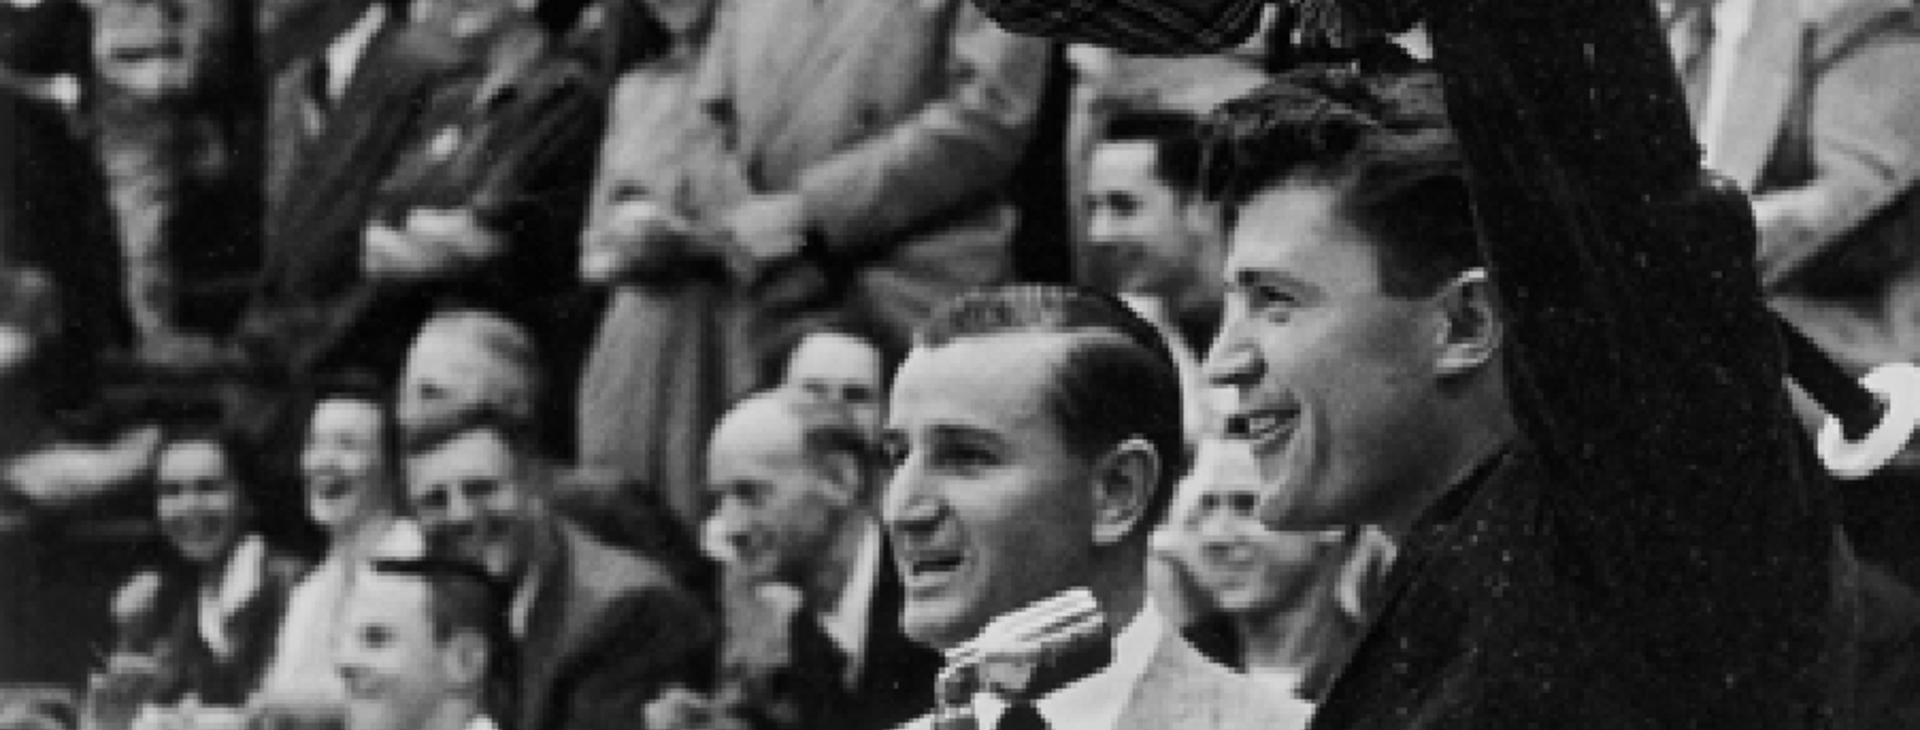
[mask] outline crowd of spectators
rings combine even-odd
[[[1152,543],[1149,575],[1158,605],[1210,659],[1311,702],[1363,631],[1395,548],[1378,532],[1273,533],[1253,517],[1259,481],[1202,366],[1221,318],[1224,233],[1203,192],[1200,122],[1212,108],[1303,62],[1399,67],[1421,63],[1421,38],[1340,55],[1294,44],[1281,5],[1250,44],[1212,57],[1146,58],[1010,34],[958,0],[14,0],[0,7],[0,719],[24,727],[172,727],[208,707],[263,707],[291,716],[345,706],[426,676],[459,699],[397,716],[349,712],[354,728],[415,728],[431,712],[486,716],[506,730],[635,727],[890,728],[927,710],[941,657],[900,633],[901,583],[875,517],[888,468],[876,455],[891,382],[917,325],[940,303],[983,284],[1069,281],[1119,295],[1166,343],[1181,376],[1183,437],[1195,464]],[[1760,266],[1770,304],[1847,368],[1920,358],[1920,15],[1904,0],[1664,0],[1663,10],[1709,164],[1751,195],[1762,235]],[[1863,488],[1845,494],[1849,529],[1870,576],[1869,648],[1881,727],[1914,727],[1920,673],[1920,499]],[[414,671],[384,661],[365,625],[394,631],[393,605],[430,605],[431,640],[455,656],[461,630],[484,638],[466,660]],[[505,667],[519,680],[503,690],[479,680]],[[1905,459],[1887,481],[1911,480],[1920,463]],[[481,575],[419,557],[458,557]]]

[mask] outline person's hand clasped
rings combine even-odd
[[[642,279],[667,273],[697,255],[695,226],[692,222],[659,203],[643,198],[633,198],[614,203],[609,209],[605,221],[587,232],[583,240],[580,276],[588,284],[608,285],[631,279]]]
[[[735,249],[749,257],[753,263],[761,266],[797,256],[804,245],[806,224],[804,207],[798,194],[776,194],[755,197],[733,208],[724,217],[723,226]]]
[[[369,278],[382,281],[420,281],[447,278],[470,270],[482,262],[500,255],[506,247],[504,236],[480,223],[471,211],[463,209],[417,209],[409,212],[400,229],[377,223],[368,226],[363,238],[363,268]]]

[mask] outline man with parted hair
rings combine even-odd
[[[346,716],[348,730],[487,730],[510,727],[515,651],[507,629],[505,592],[485,572],[464,563],[427,559],[384,559],[374,561],[358,580],[345,608],[346,617],[336,659],[347,688]]]
[[[983,728],[1283,728],[1303,726],[1306,710],[1204,659],[1168,625],[1146,593],[1149,532],[1167,510],[1183,454],[1178,381],[1166,346],[1150,326],[1112,296],[1060,286],[1020,285],[976,291],[942,305],[925,323],[893,387],[884,445],[894,468],[882,511],[908,597],[901,624],[911,638],[947,651],[976,636],[993,619],[1074,588],[1090,591],[1114,634],[1111,663],[1032,702],[1009,702],[982,692],[972,702]]]
[[[501,410],[483,405],[426,422],[407,434],[407,494],[432,556],[476,564],[510,587],[509,626],[524,660],[519,670],[516,727],[546,730],[595,730],[631,727],[642,718],[645,705],[668,685],[705,686],[715,631],[697,601],[651,560],[605,545],[551,510],[543,471],[524,420]]]

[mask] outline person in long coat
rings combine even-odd
[[[721,5],[698,65],[665,91],[693,101],[688,137],[706,136],[711,153],[686,162],[693,184],[679,186],[668,176],[605,154],[590,235],[643,246],[657,238],[697,238],[707,255],[700,264],[631,266],[622,282],[642,280],[656,296],[700,279],[722,282],[710,295],[662,298],[657,309],[617,300],[603,325],[581,394],[582,461],[655,483],[684,518],[696,520],[700,445],[684,435],[707,433],[727,400],[751,388],[782,338],[820,317],[848,317],[876,322],[891,345],[903,345],[912,326],[934,303],[960,291],[1007,277],[1014,213],[1001,191],[1025,150],[1046,77],[1048,43],[1006,34],[961,0],[858,0],[823,4],[744,0]],[[648,331],[634,324],[654,319],[708,323],[700,333],[681,326]],[[679,386],[667,392],[640,383],[629,390],[609,385],[633,374]],[[623,115],[642,114],[617,93],[611,126],[623,129]],[[616,203],[651,207],[634,220],[618,221]],[[673,393],[690,393],[699,401],[680,401]]]

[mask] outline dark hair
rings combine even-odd
[[[1198,118],[1188,113],[1171,110],[1146,109],[1120,112],[1107,123],[1102,142],[1108,143],[1145,141],[1155,144],[1155,174],[1161,181],[1182,197],[1190,196],[1199,191],[1202,168],[1201,126]]]
[[[482,700],[487,713],[497,724],[515,717],[515,691],[518,680],[518,657],[508,615],[512,591],[478,566],[467,562],[437,558],[379,559],[373,562],[373,571],[383,575],[414,578],[426,584],[428,620],[436,639],[445,642],[463,631],[479,635],[487,646],[487,663],[484,672]]]
[[[329,402],[351,402],[369,405],[377,411],[381,429],[381,445],[390,463],[399,455],[400,431],[393,408],[391,387],[383,380],[367,371],[355,369],[322,374],[310,384],[312,400],[307,423],[307,430],[311,429],[313,415],[322,404]]]
[[[841,313],[828,318],[810,322],[785,334],[773,350],[774,357],[765,363],[761,380],[763,387],[776,387],[785,377],[795,355],[808,340],[818,335],[838,335],[864,343],[873,349],[878,357],[880,369],[879,380],[883,389],[889,385],[901,359],[898,343],[889,341],[880,327],[863,318]],[[884,392],[877,395],[884,397]]]
[[[1145,438],[1160,459],[1160,474],[1145,517],[1136,534],[1143,538],[1165,515],[1185,459],[1180,381],[1169,348],[1153,327],[1114,296],[1081,287],[1052,284],[1017,284],[971,291],[937,307],[919,331],[918,347],[935,348],[960,340],[1014,333],[1059,333],[1069,345],[1043,397],[1070,449],[1086,458],[1096,456],[1133,437]]]
[[[236,491],[249,503],[255,501],[249,491],[257,486],[258,466],[250,457],[251,451],[236,431],[219,422],[191,422],[168,423],[162,427],[162,434],[156,454],[163,454],[170,449],[184,444],[201,443],[210,444],[219,449],[230,477],[237,487]]]
[[[1263,88],[1221,106],[1208,122],[1205,176],[1210,197],[1219,201],[1229,231],[1247,201],[1264,191],[1289,182],[1321,183],[1338,188],[1343,215],[1377,242],[1382,290],[1394,296],[1424,296],[1481,261],[1463,159],[1445,112],[1440,81],[1433,72],[1363,73],[1343,67],[1313,66],[1285,73]]]

